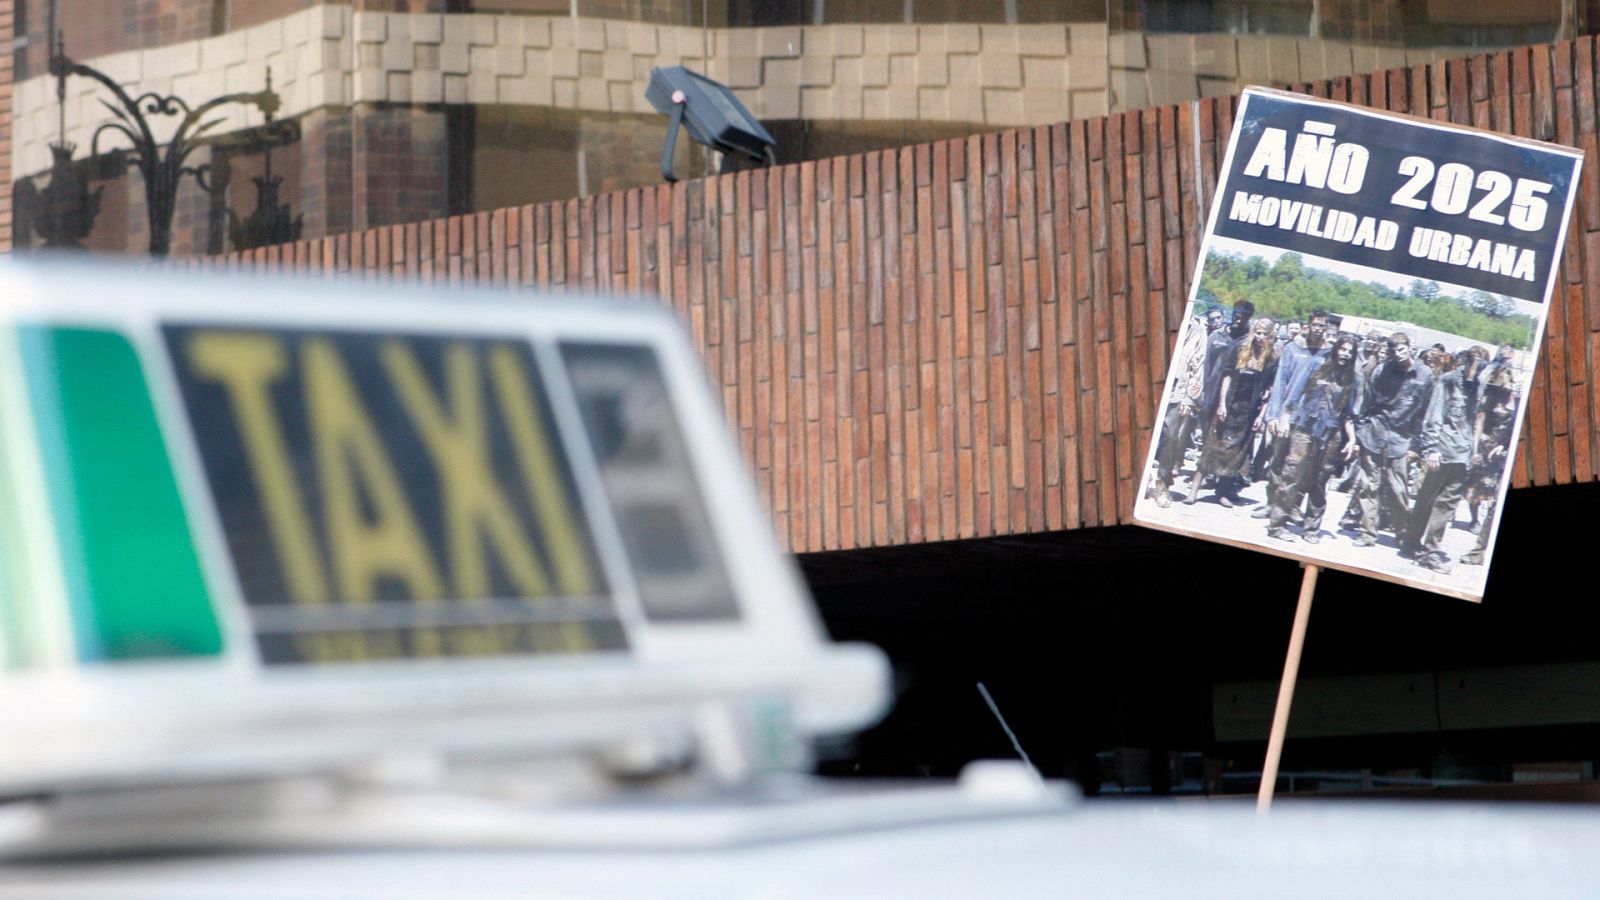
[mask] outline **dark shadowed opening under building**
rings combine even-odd
[[[885,721],[856,738],[823,748],[819,771],[837,775],[949,777],[974,758],[1016,758],[1017,751],[977,688],[984,685],[1028,756],[1047,777],[1070,777],[1091,794],[1249,794],[1257,785],[1301,573],[1295,562],[1132,527],[1116,527],[1061,534],[810,555],[800,560],[834,638],[878,643],[893,659],[897,703]],[[1592,589],[1574,580],[1574,563],[1593,551],[1587,520],[1600,501],[1600,485],[1512,491],[1485,600],[1478,605],[1337,572],[1323,572],[1314,606],[1279,788],[1295,792],[1412,792],[1525,799],[1595,799],[1594,762],[1600,758],[1600,616]]]

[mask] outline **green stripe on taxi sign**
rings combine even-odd
[[[19,338],[62,555],[79,658],[85,660],[161,658],[221,654],[221,635],[167,449],[138,356],[125,336],[105,329],[19,327]]]

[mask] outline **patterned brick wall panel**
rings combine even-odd
[[[797,552],[1101,526],[1126,522],[1197,251],[1237,98],[1221,98],[553,203],[391,227],[194,263],[209,266],[318,268],[437,283],[481,282],[519,290],[659,295],[686,324],[783,541]],[[1590,154],[1529,407],[1515,482],[1518,486],[1588,482],[1598,476],[1595,360],[1600,356],[1600,212],[1595,41],[1581,41],[1429,63],[1303,85],[1308,93],[1441,120],[1471,124],[1581,147]]]

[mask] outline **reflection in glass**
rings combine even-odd
[[[72,56],[107,72],[133,94],[154,91],[196,99],[256,87],[268,66],[284,104],[277,117],[298,124],[304,141],[280,149],[272,170],[283,178],[278,200],[303,216],[303,239],[659,184],[664,124],[643,99],[651,68],[682,65],[726,85],[778,141],[781,164],[1230,94],[1249,83],[1282,86],[1575,36],[1586,28],[1578,0],[1418,0],[699,0],[455,0],[416,12],[332,4],[176,2],[172,16],[141,16],[138,6],[93,0],[56,0]],[[48,0],[17,0],[11,168],[14,197],[34,196],[49,184],[58,108],[45,64]],[[227,140],[252,122],[222,120],[193,161],[229,173],[227,193],[214,197],[187,183],[177,196],[171,252],[176,256],[231,251],[226,214],[248,215],[264,161]],[[138,252],[148,241],[142,185],[125,177],[105,182],[96,228],[81,242],[92,251]],[[109,114],[75,87],[67,98],[65,139],[84,149]],[[673,167],[680,177],[703,177],[724,169],[719,155],[682,141]],[[21,248],[43,241],[28,208],[17,208],[12,232]]]
[[[1109,10],[1112,107],[1129,109],[1234,93],[1249,83],[1280,87],[1350,75],[1464,57],[1477,53],[1561,39],[1576,34],[1579,10],[1572,0],[1496,0],[1469,3],[1435,0],[1415,4],[1380,0],[1113,0]]]

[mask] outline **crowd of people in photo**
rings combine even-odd
[[[1383,532],[1391,533],[1399,555],[1430,571],[1448,574],[1456,563],[1481,566],[1507,457],[1519,398],[1514,347],[1469,346],[1450,352],[1441,343],[1419,350],[1405,331],[1353,333],[1338,330],[1325,310],[1282,323],[1255,314],[1253,303],[1238,301],[1227,318],[1220,306],[1211,306],[1188,328],[1175,358],[1172,400],[1162,423],[1149,494],[1158,507],[1196,503],[1208,489],[1214,502],[1230,510],[1248,507],[1272,540],[1313,544],[1332,538],[1348,539],[1354,547],[1376,547]],[[1475,548],[1453,560],[1440,546],[1464,501],[1477,539]],[[1334,530],[1323,529],[1330,489],[1348,494],[1349,502]],[[1265,481],[1265,501],[1252,504],[1241,498],[1241,490]]]

